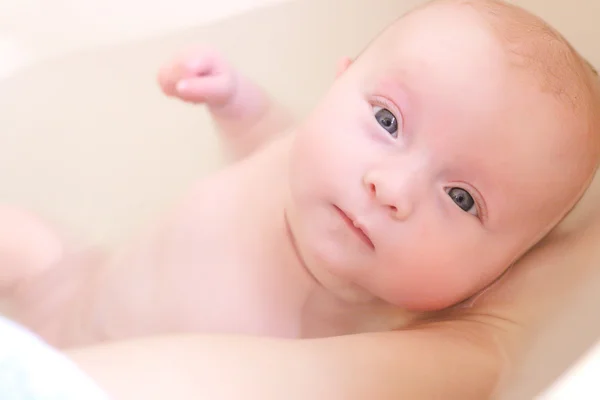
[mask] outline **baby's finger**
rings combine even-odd
[[[233,84],[231,76],[227,74],[222,75],[192,78],[179,81],[176,85],[176,90],[178,97],[185,101],[193,103],[206,103],[211,106],[220,106],[225,105],[232,95]]]
[[[205,57],[200,58],[179,60],[160,69],[159,71],[158,78],[159,84],[164,93],[169,96],[174,96],[178,95],[176,87],[181,80],[191,78],[197,76],[202,76],[212,74],[212,59]]]

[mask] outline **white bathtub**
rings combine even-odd
[[[569,400],[573,399],[580,400],[594,400],[600,398],[600,385],[599,381],[600,373],[600,342],[591,349],[573,366],[541,395],[539,396],[539,400]]]
[[[113,44],[120,45],[124,43],[150,37],[156,37],[181,30],[211,23],[252,10],[289,0],[230,0],[217,2],[181,0],[150,2],[143,0],[108,0],[104,1],[92,0],[19,0],[0,2],[0,53],[9,52],[11,60],[0,60],[0,76],[7,75],[9,70],[14,71],[16,61],[20,65],[38,61],[43,58],[57,55],[83,48],[101,44]]]
[[[154,3],[140,0],[11,0],[0,3],[0,201],[18,203],[41,213],[86,241],[112,245],[157,215],[187,187],[191,181],[217,167],[220,159],[209,121],[201,108],[186,106],[162,97],[155,85],[155,71],[170,55],[191,44],[207,43],[218,47],[246,72],[260,82],[301,116],[311,106],[333,77],[335,62],[340,56],[356,54],[378,30],[419,0],[220,0],[163,0]],[[566,349],[560,356],[549,355],[548,346],[535,351],[529,369],[523,373],[509,399],[529,399],[555,377],[599,335],[600,325],[579,309],[580,320],[570,323],[583,328],[550,338]],[[593,64],[600,65],[600,52],[596,40],[600,35],[600,3],[595,0],[559,1],[525,0],[517,2],[539,13],[560,29]]]

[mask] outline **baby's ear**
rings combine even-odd
[[[348,57],[344,57],[338,62],[336,74],[336,78],[339,78],[349,67],[353,62],[353,60],[352,59]]]

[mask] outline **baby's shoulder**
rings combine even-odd
[[[211,232],[218,232],[222,235],[239,238],[247,229],[250,233],[269,215],[277,208],[281,206],[281,194],[286,186],[287,175],[286,171],[287,159],[285,148],[277,143],[273,146],[269,146],[242,160],[228,166],[195,183],[177,211],[180,223],[197,230],[201,227]]]
[[[225,195],[229,195],[234,193],[239,196],[238,200],[245,203],[258,194],[263,200],[265,196],[264,190],[271,192],[271,187],[285,185],[287,180],[287,168],[289,160],[289,155],[290,143],[289,136],[285,136],[274,140],[255,152],[255,153],[225,168],[213,176],[210,182],[205,183],[209,186],[219,187],[219,196]]]

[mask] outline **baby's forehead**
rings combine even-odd
[[[424,51],[428,51],[427,47],[442,49],[449,46],[462,48],[477,45],[484,47],[491,47],[496,39],[489,27],[481,17],[471,9],[445,6],[431,6],[406,15],[389,26],[371,45],[383,42],[383,46],[387,46],[386,51],[394,51],[389,47],[409,47],[413,44]]]
[[[436,7],[407,16],[384,31],[359,58],[359,64],[366,68],[366,74],[375,79],[380,79],[382,74],[390,78],[396,73],[398,79],[416,81],[437,81],[436,90],[476,90],[492,79],[497,79],[508,72],[508,61],[506,53],[497,39],[476,14],[454,9],[441,10]]]
[[[496,1],[447,1],[437,2],[400,20],[384,33],[373,54],[377,60],[386,55],[382,62],[375,63],[371,76],[381,87],[381,81],[393,82],[409,87],[423,114],[440,119],[452,119],[456,127],[484,137],[488,135],[505,136],[504,143],[511,143],[513,154],[520,148],[539,150],[535,154],[552,156],[571,142],[581,141],[590,118],[586,111],[595,104],[589,89],[590,84],[583,79],[585,62],[564,40],[540,19],[519,8]],[[456,3],[466,4],[474,7],[455,7]]]
[[[577,106],[581,99],[581,87],[586,85],[583,79],[578,79],[589,66],[563,36],[542,19],[522,8],[503,1],[493,0],[438,0],[432,1],[401,18],[391,25],[385,32],[388,42],[396,41],[400,48],[406,45],[406,41],[419,41],[423,54],[434,56],[435,46],[458,49],[457,54],[463,56],[467,55],[465,50],[476,48],[480,53],[479,58],[487,57],[486,51],[501,50],[506,59],[512,66],[528,73],[542,89],[559,97],[563,102]]]

